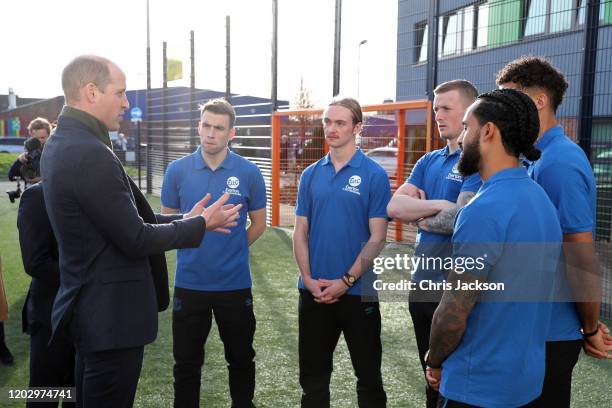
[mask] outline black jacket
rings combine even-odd
[[[48,218],[44,203],[42,185],[38,183],[26,189],[22,194],[19,206],[17,222],[22,259],[25,271],[32,279],[22,312],[22,327],[24,332],[34,334],[40,325],[51,327],[51,312],[54,299],[59,288],[59,257],[56,240]]]
[[[41,161],[45,204],[59,247],[61,285],[53,307],[52,322],[54,334],[68,328],[82,351],[87,352],[140,346],[152,342],[157,334],[157,311],[166,309],[168,301],[167,272],[163,252],[177,248],[199,247],[206,228],[202,217],[184,220],[177,216],[155,215],[142,194],[128,178],[118,158],[96,135],[92,129],[77,119],[61,115],[54,135],[47,140]]]

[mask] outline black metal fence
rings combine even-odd
[[[598,193],[597,208],[596,240],[603,271],[604,301],[601,314],[612,319],[612,102],[609,85],[612,75],[612,0],[478,0],[434,0],[430,1],[400,0],[398,11],[398,51],[397,100],[417,99],[430,96],[435,85],[448,80],[463,78],[472,81],[481,92],[495,88],[495,74],[510,61],[523,55],[541,55],[546,57],[565,74],[570,84],[565,99],[557,113],[568,135],[578,143],[590,157],[596,180]]]
[[[194,35],[191,31],[190,86],[169,87],[167,70],[166,43],[163,43],[163,69],[162,88],[149,88],[138,103],[143,108],[144,120],[139,123],[125,123],[121,130],[130,136],[124,163],[134,168],[130,170],[141,188],[151,194],[160,194],[164,175],[169,163],[193,152],[200,143],[197,129],[200,116],[199,106],[212,99],[219,98],[227,98],[236,111],[236,135],[231,142],[230,149],[258,165],[266,182],[268,200],[271,200],[271,116],[273,103],[270,99],[244,95],[232,94],[228,88],[224,91],[215,91],[195,88],[195,78]],[[285,101],[276,101],[276,107],[286,108],[289,103]]]

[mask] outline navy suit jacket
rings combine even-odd
[[[84,123],[70,117],[60,116],[56,130],[46,143],[41,160],[41,170],[46,209],[58,243],[61,285],[53,307],[52,326],[55,335],[68,328],[77,346],[85,352],[134,347],[153,342],[157,332],[157,312],[166,308],[168,303],[167,272],[163,253],[170,249],[198,247],[204,235],[205,223],[202,217],[182,220],[180,215],[165,216],[154,214],[143,195],[128,178],[118,158]]]
[[[40,325],[51,328],[51,310],[60,283],[59,270],[59,257],[56,240],[51,227],[44,204],[42,184],[38,183],[24,190],[20,199],[17,222],[22,259],[25,271],[32,279],[22,312],[22,327],[24,332],[34,335]]]

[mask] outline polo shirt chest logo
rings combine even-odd
[[[343,191],[350,192],[355,194],[360,195],[359,185],[361,184],[361,177],[358,175],[354,175],[349,178],[348,183],[343,189]]]
[[[227,184],[227,188],[225,188],[224,192],[229,194],[232,195],[241,196],[241,194],[239,190],[238,189],[240,182],[238,178],[234,176],[232,176],[227,179],[226,184]]]
[[[450,173],[449,172],[446,178],[446,179],[458,182],[463,182],[463,177],[460,173],[458,169],[458,164],[455,164],[452,169]]]

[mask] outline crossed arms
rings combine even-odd
[[[414,223],[420,228],[425,231],[448,235],[453,234],[454,221],[458,211],[463,207],[471,200],[475,193],[470,191],[465,191],[460,193],[456,203],[445,200],[427,200],[425,192],[414,185],[409,183],[405,183],[395,192],[387,207],[387,212],[390,218],[398,219],[404,223]]]

